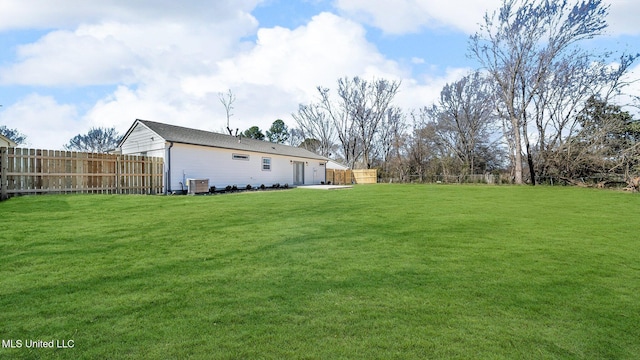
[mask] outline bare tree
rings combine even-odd
[[[288,145],[296,147],[300,145],[305,139],[304,135],[304,131],[300,128],[299,127],[289,128],[289,133],[290,135],[287,141]]]
[[[380,130],[380,126],[387,115],[389,115],[388,111],[400,85],[400,81],[391,81],[384,79],[376,80],[369,82],[356,77],[353,80],[353,92],[350,94],[341,94],[341,96],[346,95],[352,103],[350,107],[353,112],[351,115],[355,123],[362,148],[362,152],[363,162],[367,169],[371,168],[373,159],[372,157],[375,145],[376,136]]]
[[[402,178],[402,165],[403,147],[406,141],[406,130],[407,126],[405,122],[406,117],[401,108],[397,107],[390,107],[386,113],[380,124],[378,134],[375,141],[375,148],[374,157],[378,158],[382,163],[382,170],[384,175],[392,177],[392,171],[391,167],[393,166],[399,178]]]
[[[496,120],[495,122],[493,99],[487,79],[482,77],[481,73],[477,72],[463,78],[455,83],[445,85],[441,92],[439,102],[430,109],[431,117],[437,124],[436,130],[442,144],[448,147],[453,154],[458,158],[466,172],[472,174],[478,171],[484,171],[488,162],[486,158],[487,153],[485,149],[495,147],[498,138],[494,133]]]
[[[420,182],[426,181],[429,175],[435,175],[437,168],[441,166],[441,161],[445,156],[441,148],[438,143],[434,122],[430,120],[430,115],[427,108],[411,111],[410,116],[412,123],[412,131],[406,147],[408,168],[408,177],[414,177],[406,180],[416,180]],[[442,170],[446,173],[446,169],[439,168]]]
[[[317,87],[321,98],[320,105],[325,112],[333,127],[338,139],[344,162],[348,167],[353,168],[361,153],[360,145],[358,139],[355,124],[351,116],[352,112],[351,108],[352,102],[349,101],[348,94],[351,93],[351,82],[347,78],[339,79],[338,95],[338,100],[334,101],[330,96],[328,88]]]
[[[515,183],[523,184],[522,159],[522,144],[526,147],[528,163],[532,181],[535,185],[535,175],[528,132],[529,128],[529,111],[537,92],[550,74],[552,65],[581,41],[600,35],[607,25],[605,19],[608,12],[608,6],[603,5],[601,0],[585,0],[570,5],[568,1],[528,0],[504,0],[498,11],[491,14],[486,14],[480,31],[471,37],[469,46],[471,55],[476,58],[487,71],[495,83],[503,112],[508,118],[513,137],[515,168]]]
[[[365,168],[371,168],[376,137],[379,127],[387,113],[400,86],[400,81],[391,81],[384,79],[368,81],[355,76],[352,80],[346,77],[338,80],[337,100],[333,101],[329,95],[329,89],[318,87],[321,97],[321,104],[331,119],[341,144],[345,161],[349,167],[354,167],[361,156]]]
[[[302,139],[301,142],[307,139],[316,139],[319,143],[319,154],[326,157],[330,157],[332,146],[333,148],[335,137],[335,131],[331,122],[327,115],[319,104],[304,105],[300,104],[297,113],[292,114],[292,116],[297,123],[302,133],[301,135]]]
[[[233,108],[233,104],[237,98],[235,96],[229,88],[227,93],[219,93],[218,96],[225,109],[227,122],[226,129],[229,133],[229,135],[233,135],[233,131],[230,127],[230,117],[233,116],[232,112]]]

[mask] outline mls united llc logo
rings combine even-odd
[[[73,348],[75,344],[74,340],[52,340],[48,341],[38,340],[12,340],[14,339],[6,340],[4,339],[1,341],[3,349],[10,348],[10,349],[25,348],[53,348],[62,349]]]

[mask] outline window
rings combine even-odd
[[[241,154],[232,154],[232,158],[235,160],[241,160],[248,161],[249,159],[249,155]]]
[[[262,170],[265,171],[270,171],[271,169],[271,158],[262,158]]]

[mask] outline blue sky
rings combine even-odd
[[[466,56],[468,36],[476,31],[484,13],[498,8],[500,0],[461,0],[444,2],[440,0],[191,0],[180,2],[169,0],[104,0],[97,2],[82,0],[0,0],[0,124],[20,130],[28,136],[28,147],[59,149],[73,136],[97,126],[114,127],[122,134],[138,118],[221,132],[226,124],[224,109],[217,96],[231,88],[237,98],[230,124],[242,130],[256,124],[265,131],[275,119],[281,118],[290,126],[295,125],[291,116],[299,104],[315,101],[317,85],[333,88],[338,78],[345,76],[382,77],[403,81],[395,103],[407,110],[432,104],[444,84],[455,81],[476,67],[476,63]],[[609,35],[586,45],[595,50],[607,49],[640,52],[640,29],[634,15],[640,13],[640,2],[633,0],[610,0],[611,7]],[[640,88],[635,85],[629,89],[639,94]]]

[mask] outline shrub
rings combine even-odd
[[[252,187],[249,183],[246,187],[246,190],[251,190],[252,188]]]

